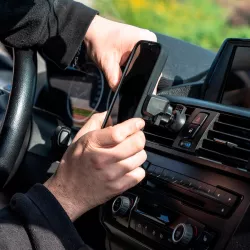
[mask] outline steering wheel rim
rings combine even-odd
[[[20,163],[20,159],[25,154],[21,151],[31,119],[36,87],[37,73],[37,58],[36,51],[30,49],[24,50],[14,49],[14,68],[13,73],[12,88],[4,118],[1,125],[0,136],[0,184],[2,188],[8,179],[13,175],[13,171],[15,171]]]

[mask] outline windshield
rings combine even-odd
[[[205,48],[217,51],[224,40],[229,37],[233,37],[250,38],[250,2],[247,0],[240,1],[230,0],[147,0],[81,0],[86,4],[99,10],[101,15],[105,17],[158,32],[193,43]]]

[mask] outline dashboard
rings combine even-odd
[[[175,133],[164,127],[153,125],[148,121],[144,131],[147,139],[146,150],[149,157],[143,166],[147,174],[143,182],[136,187],[115,198],[101,207],[100,216],[101,223],[106,232],[106,250],[145,249],[149,250],[178,249],[191,250],[250,249],[249,209],[250,201],[250,166],[249,162],[250,144],[250,115],[247,99],[242,100],[241,96],[249,86],[249,52],[247,48],[249,41],[243,40],[237,43],[233,40],[225,42],[217,54],[179,40],[158,34],[158,41],[167,46],[169,56],[160,78],[157,95],[168,99],[174,110],[185,107],[186,121],[182,129]],[[93,113],[107,110],[112,94],[100,70],[93,64],[87,63],[80,72],[69,68],[64,72],[48,64],[48,84],[39,89],[33,116],[33,129],[37,129],[31,138],[29,151],[46,159],[51,155],[51,138],[59,125],[64,124],[76,131],[83,125]],[[1,89],[9,94],[11,87],[7,79]],[[94,226],[92,235],[97,243]],[[42,143],[38,139],[37,134],[41,135]],[[34,159],[35,164],[30,164],[37,166],[38,160]],[[41,150],[46,145],[47,152]],[[41,161],[41,167],[47,165]],[[36,167],[34,173],[38,172]]]
[[[249,221],[250,187],[249,181],[250,175],[249,155],[250,151],[250,112],[246,102],[238,99],[234,92],[248,87],[248,56],[247,40],[236,41],[232,39],[225,42],[211,65],[210,71],[202,71],[194,77],[173,77],[171,81],[165,72],[164,87],[158,90],[158,95],[167,98],[175,111],[185,108],[186,121],[182,129],[178,132],[174,132],[159,124],[155,125],[146,119],[146,125],[144,132],[147,140],[146,149],[148,156],[147,162],[142,166],[146,172],[146,179],[136,187],[109,202],[102,207],[101,221],[107,232],[108,243],[106,249],[185,249],[194,250],[225,249],[250,249],[250,230],[248,226]],[[137,114],[145,119],[140,106]]]

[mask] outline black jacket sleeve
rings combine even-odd
[[[59,66],[65,68],[71,63],[81,44],[88,28],[90,24],[97,12],[94,10],[80,3],[69,0],[0,0],[0,40],[7,45],[18,48],[26,48],[35,47],[48,59],[53,61]]]
[[[64,249],[77,250],[89,250],[90,248],[82,241],[73,224],[61,206],[51,193],[42,185],[38,184],[33,187],[25,194],[18,194],[14,195],[10,203],[10,206],[4,209],[0,213],[0,249],[3,250],[7,249],[18,250],[23,250],[21,249],[29,250],[34,249],[38,250],[43,249],[50,250],[60,250]]]

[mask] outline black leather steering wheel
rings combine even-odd
[[[36,53],[33,49],[21,50],[14,49],[14,67],[12,89],[4,119],[1,124],[0,137],[0,186],[3,187],[4,185],[10,178],[18,167],[25,152],[21,149],[26,137],[30,123],[36,87],[37,73],[37,58]]]

